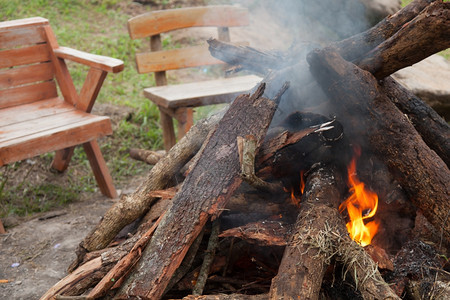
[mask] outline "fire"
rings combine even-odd
[[[378,203],[378,198],[377,194],[366,188],[363,182],[360,182],[356,174],[356,162],[360,155],[360,148],[355,148],[355,154],[348,168],[348,179],[351,195],[340,205],[339,209],[341,212],[346,209],[348,213],[350,220],[346,225],[351,238],[363,246],[369,245],[378,230],[379,224],[377,221],[372,221],[365,224],[363,220],[373,217],[377,211]]]
[[[300,172],[300,190],[302,195],[304,192],[305,187],[304,176],[304,172],[302,169]]]

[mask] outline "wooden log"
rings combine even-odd
[[[301,210],[294,226],[294,232],[287,245],[277,274],[273,279],[269,295],[271,299],[318,299],[323,277],[336,246],[332,244],[332,240],[320,240],[322,233],[330,228],[334,228],[343,221],[337,209],[342,200],[345,187],[345,183],[342,176],[335,167],[329,166],[313,170],[307,178],[305,192],[302,198]],[[345,231],[338,234],[349,235]]]
[[[391,77],[386,77],[380,85],[381,92],[385,93],[396,106],[405,114],[406,114],[427,145],[439,155],[447,165],[450,168],[450,125],[429,106],[407,89],[403,87]]]
[[[450,225],[448,212],[450,211],[450,170],[438,155],[427,146],[408,119],[400,112],[385,94],[381,93],[376,79],[369,73],[346,61],[331,49],[313,51],[308,57],[312,73],[328,95],[334,105],[338,118],[343,124],[346,134],[355,142],[363,147],[368,147],[382,161],[386,164],[390,171],[403,188],[411,200],[437,229],[441,230],[445,240],[450,242]]]
[[[365,55],[363,59],[356,63],[359,67],[372,73],[378,79],[382,79],[398,70],[418,62],[433,54],[450,47],[450,3],[446,2],[436,1],[424,9],[421,13],[408,23],[403,26],[398,32]]]
[[[340,41],[332,43],[328,46],[335,48],[338,53],[344,58],[349,61],[359,60],[374,48],[392,36],[404,26],[408,22],[414,18],[431,3],[437,0],[415,0],[406,6],[393,15],[388,16],[371,28],[366,31]]]
[[[157,198],[148,196],[151,190],[160,190],[168,187],[171,181],[180,170],[199,150],[210,130],[217,124],[222,115],[218,114],[195,124],[183,139],[178,142],[152,169],[148,175],[146,180],[141,184],[133,194],[124,196],[106,212],[99,224],[95,227],[91,233],[84,238],[77,250],[77,259],[69,266],[69,271],[75,270],[85,253],[105,248],[123,227],[146,213],[152,204]]]
[[[153,225],[146,233],[142,235],[139,239],[134,245],[132,249],[114,266],[88,294],[87,299],[96,299],[105,296],[111,287],[119,280],[128,273],[133,265],[140,259],[142,252],[145,248],[154,232],[159,224],[162,218],[163,214]]]
[[[256,295],[232,294],[227,295],[225,294],[219,294],[217,295],[208,295],[198,296],[190,295],[183,298],[182,300],[268,300],[269,298],[268,294]]]
[[[373,49],[390,38],[406,24],[416,17],[420,12],[436,0],[415,0],[406,6],[393,15],[387,17],[371,28],[366,31],[340,41],[330,43],[329,46],[335,48],[341,56],[350,61],[356,61],[362,59]],[[305,50],[303,45],[294,46],[288,55],[281,55],[277,53],[272,53],[248,47],[238,46],[211,38],[208,42],[211,55],[231,65],[239,66],[245,69],[263,74],[267,74],[271,70],[281,69],[297,63],[302,57]],[[398,56],[392,56],[388,58],[395,61]],[[416,37],[420,40],[420,36]],[[408,51],[411,49],[403,49]]]
[[[132,148],[129,152],[131,158],[145,162],[151,165],[155,165],[159,160],[165,156],[166,152],[162,150],[163,151],[154,151],[143,149]]]
[[[322,280],[329,263],[333,257],[343,262],[347,271],[353,278],[364,299],[399,299],[383,279],[378,271],[377,266],[363,248],[350,239],[343,220],[338,210],[345,188],[343,177],[338,169],[332,166],[321,166],[310,171],[307,180],[301,208],[295,227],[294,232],[286,248],[277,274],[273,280],[269,295],[271,299],[319,299]]]
[[[121,288],[114,299],[123,299],[129,297],[140,297],[144,299],[160,299],[171,277],[182,261],[191,244],[196,238],[209,218],[220,214],[228,199],[242,181],[238,174],[240,168],[237,147],[237,137],[252,134],[261,142],[271,121],[281,95],[287,87],[283,87],[280,93],[274,101],[261,97],[266,84],[262,84],[253,95],[242,95],[236,98],[218,125],[216,129],[208,138],[196,164],[186,178],[180,191],[173,200],[173,204],[161,222],[149,245],[144,251],[143,257],[137,265],[135,270]]]

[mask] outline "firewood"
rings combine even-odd
[[[436,1],[427,7],[411,21],[403,26],[398,32],[365,55],[363,59],[356,63],[359,67],[372,73],[377,79],[381,79],[403,68],[418,62],[433,54],[450,47],[450,3],[446,2]]]
[[[131,158],[145,162],[151,165],[155,165],[160,159],[166,155],[166,151],[154,151],[143,149],[132,148],[129,152]]]
[[[252,295],[234,294],[230,294],[228,295],[224,294],[221,294],[217,295],[210,295],[198,296],[190,295],[183,298],[182,300],[267,300],[269,299],[268,295]]]
[[[382,82],[380,86],[382,92],[386,94],[397,107],[405,114],[406,114],[427,145],[439,155],[447,165],[450,168],[450,125],[429,106],[411,92],[402,86],[391,77],[387,77]]]
[[[277,182],[267,182],[256,176],[255,171],[255,160],[257,145],[257,141],[255,137],[251,135],[244,138],[242,137],[238,137],[237,142],[239,157],[241,168],[241,176],[243,180],[249,184],[257,189],[274,194],[283,193],[283,187],[281,183]]]
[[[438,155],[427,146],[408,119],[400,112],[385,94],[381,93],[377,80],[369,73],[344,60],[332,49],[312,51],[308,58],[312,72],[332,101],[339,120],[342,122],[348,136],[363,147],[368,147],[380,160],[384,161],[390,171],[406,192],[408,196],[434,226],[442,231],[445,240],[450,242],[450,222],[448,222],[448,213],[450,209],[450,172],[447,166]]]
[[[366,31],[337,42],[332,43],[328,46],[335,48],[338,53],[345,59],[349,61],[359,60],[365,56],[368,52],[392,36],[398,31],[407,23],[417,16],[420,12],[436,0],[414,0],[406,6],[393,15],[389,15],[377,24]]]
[[[154,235],[149,245],[144,251],[143,257],[137,265],[135,270],[118,292],[116,299],[132,296],[147,299],[157,299],[161,297],[171,277],[183,259],[190,246],[204,226],[209,217],[219,215],[231,195],[240,184],[241,180],[239,176],[239,160],[237,150],[237,136],[244,136],[252,133],[261,143],[275,111],[280,97],[287,87],[282,88],[277,98],[273,101],[261,97],[264,89],[263,83],[252,96],[244,95],[237,97],[223,117],[213,134],[209,136],[197,162],[186,178],[181,190],[173,199],[173,203]]]
[[[153,224],[153,225],[147,232],[140,237],[138,241],[134,244],[133,248],[129,251],[127,255],[122,258],[102,279],[88,294],[87,299],[96,299],[106,295],[108,291],[115,283],[117,281],[127,274],[133,265],[139,260],[143,250],[149,242],[151,237],[159,224],[164,214]]]
[[[69,271],[75,270],[85,253],[101,249],[107,246],[109,243],[124,226],[132,222],[139,217],[145,214],[151,205],[157,198],[148,196],[152,190],[160,190],[166,188],[172,179],[189,160],[197,153],[210,130],[217,124],[222,115],[215,115],[207,119],[196,123],[185,137],[178,142],[152,169],[148,175],[146,180],[141,184],[133,194],[124,196],[106,212],[103,218],[90,234],[85,237],[78,248],[77,253],[77,259],[69,266]]]
[[[236,237],[245,240],[249,242],[253,242],[263,246],[285,246],[287,242],[289,234],[289,229],[292,227],[287,224],[280,221],[266,221],[262,221],[249,223],[245,225],[223,231],[218,237]]]
[[[294,228],[294,232],[286,247],[278,272],[272,282],[270,293],[270,299],[318,299],[323,277],[328,264],[336,246],[329,240],[323,239],[322,233],[330,227],[334,229],[337,223],[343,222],[337,208],[342,200],[345,184],[342,177],[335,167],[329,166],[325,168],[314,169],[307,178],[306,185],[300,212]],[[337,234],[348,235],[346,231]]]

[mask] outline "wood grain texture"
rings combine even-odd
[[[195,7],[190,8],[174,9],[150,12],[133,18],[128,21],[128,28],[131,39],[143,38],[161,33],[183,28],[203,26],[228,27],[235,26],[245,26],[249,24],[248,13],[246,9],[232,6],[223,5],[221,6]],[[153,26],[147,26],[150,22]]]

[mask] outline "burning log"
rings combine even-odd
[[[332,101],[337,114],[347,132],[358,144],[371,149],[384,162],[415,204],[436,228],[441,228],[445,239],[450,242],[450,222],[448,222],[448,213],[450,209],[450,172],[447,166],[437,154],[428,147],[408,120],[392,103],[386,95],[381,93],[377,81],[371,74],[344,60],[333,49],[313,51],[308,58],[312,72]]]
[[[279,268],[278,275],[273,279],[270,294],[270,299],[319,299],[319,293],[325,271],[333,256],[337,255],[339,260],[346,264],[347,272],[353,276],[358,288],[361,292],[364,299],[399,299],[384,281],[377,270],[377,266],[363,249],[350,239],[340,214],[337,209],[341,201],[345,187],[342,176],[335,167],[327,166],[310,171],[307,180],[300,213],[295,226],[295,230],[286,248]]]
[[[277,102],[286,88],[284,86],[277,98],[273,101],[261,97],[265,86],[261,85],[255,93],[251,96],[244,95],[237,98],[223,117],[214,133],[207,139],[197,162],[185,180],[181,190],[173,200],[173,204],[162,221],[145,251],[134,272],[129,277],[115,297],[119,299],[130,296],[148,299],[157,299],[161,297],[171,277],[181,262],[186,253],[210,216],[217,217],[231,195],[240,184],[241,180],[239,176],[239,160],[237,150],[237,137],[252,134],[261,141],[265,134],[277,106]],[[244,116],[247,122],[243,123]]]

